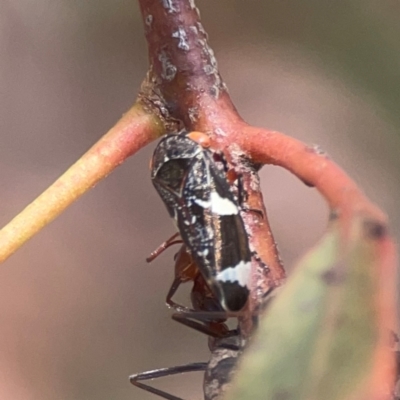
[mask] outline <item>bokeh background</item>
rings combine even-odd
[[[0,267],[0,400],[103,400],[152,399],[156,398],[129,385],[128,375],[142,370],[208,359],[206,337],[170,320],[164,301],[173,273],[173,249],[166,252],[150,265],[145,264],[145,257],[174,231],[165,209],[149,182],[148,164],[154,144],[131,158],[33,239]],[[275,1],[239,0],[204,0],[197,2],[222,72],[234,101],[244,118],[253,124],[284,132],[310,144],[318,144],[362,186],[370,198],[388,212],[394,234],[399,235],[400,115],[400,3],[396,0],[293,0]],[[0,0],[0,224],[5,224],[54,180],[109,129],[134,100],[147,68],[147,53],[138,6],[134,0]],[[265,201],[284,262],[290,270],[299,256],[319,238],[326,226],[327,208],[315,190],[306,187],[286,172],[274,167],[265,167],[261,173]],[[158,385],[187,399],[201,399],[201,378],[199,374],[162,380]],[[179,298],[187,301],[185,291]]]

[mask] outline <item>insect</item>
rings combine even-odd
[[[166,298],[166,302],[168,306],[178,311],[172,315],[172,319],[212,337],[218,338],[222,338],[239,334],[237,329],[230,330],[225,323],[227,316],[219,301],[212,292],[204,279],[192,257],[187,251],[186,245],[183,245],[175,256],[175,277]],[[191,292],[191,299],[192,309],[185,307],[174,302],[172,298],[181,284],[190,281],[194,282]]]
[[[238,334],[237,330],[229,330],[224,323],[228,317],[228,313],[223,309],[219,301],[212,292],[187,249],[184,243],[175,255],[175,268],[174,279],[166,297],[166,303],[168,307],[172,308],[177,312],[172,315],[172,319],[194,329],[213,337],[220,338]],[[173,297],[182,283],[190,282],[194,282],[190,295],[192,308],[180,305],[173,300]],[[169,239],[163,243],[147,258],[147,262],[151,262],[166,249],[175,244],[182,243],[182,239],[176,239],[179,234],[175,234]]]
[[[204,400],[214,400],[224,393],[233,376],[238,359],[241,353],[239,342],[241,341],[238,335],[216,339],[209,344],[211,355],[209,362],[205,362],[191,363],[173,367],[161,368],[136,374],[130,376],[130,382],[135,386],[168,400],[183,400],[183,399],[149,385],[141,382],[158,378],[170,376],[183,373],[205,371],[203,384],[204,396]]]
[[[174,220],[181,237],[204,279],[224,310],[231,311],[240,311],[245,305],[249,296],[251,261],[251,254],[243,221],[241,217],[238,198],[228,180],[225,160],[221,154],[206,148],[206,135],[197,132],[167,135],[160,141],[153,154],[151,165],[151,179],[170,215]]]
[[[130,382],[135,386],[168,400],[183,400],[183,399],[144,383],[141,381],[145,381],[189,372],[199,372],[204,371],[205,373],[203,384],[204,396],[204,400],[214,400],[224,393],[233,376],[238,359],[241,353],[239,342],[239,336],[232,336],[230,337],[217,339],[210,344],[211,356],[209,362],[205,362],[191,363],[173,367],[161,368],[136,374],[130,376]]]
[[[210,290],[184,244],[175,256],[175,277],[167,296],[167,304],[179,312],[172,315],[173,319],[190,327],[209,335],[209,347],[212,355],[209,362],[192,363],[184,365],[147,371],[130,376],[130,382],[135,386],[169,400],[182,400],[182,399],[144,383],[143,381],[189,372],[205,371],[203,386],[204,388],[205,400],[212,400],[224,391],[232,376],[237,359],[240,353],[240,337],[237,329],[229,330],[225,323],[224,312],[218,300]],[[189,309],[174,302],[172,298],[181,283],[193,281],[193,286],[191,294],[191,301],[193,309]],[[173,237],[165,243],[149,258],[152,259],[165,249],[176,242]]]

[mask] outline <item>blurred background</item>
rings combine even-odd
[[[156,399],[129,384],[128,376],[134,372],[208,359],[206,337],[170,320],[164,300],[173,276],[173,255],[177,249],[169,250],[148,266],[145,261],[150,252],[175,231],[149,179],[148,164],[154,144],[131,158],[0,267],[0,400],[99,400]],[[396,0],[302,0],[268,1],[246,0],[205,0],[197,2],[222,72],[237,108],[249,123],[284,132],[309,144],[318,144],[362,186],[369,197],[389,213],[393,233],[399,234],[400,115],[398,109],[400,97],[400,3]],[[147,68],[147,53],[138,6],[134,0],[35,0],[1,0],[0,8],[0,224],[6,223],[49,185],[110,128],[133,103]],[[261,173],[265,201],[283,259],[289,271],[301,254],[319,239],[326,226],[327,208],[315,190],[308,188],[288,173],[275,167],[264,167]],[[164,379],[158,386],[187,399],[200,399],[202,375]],[[188,295],[184,292],[179,298],[184,302]]]

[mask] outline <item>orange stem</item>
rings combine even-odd
[[[120,120],[117,124],[46,190],[3,228],[0,232],[0,262],[4,261],[28,240],[60,214],[79,197],[111,172],[129,156],[135,153],[147,144],[162,134],[164,129],[158,118],[148,112],[140,103],[136,103]]]
[[[305,183],[316,188],[326,200],[332,210],[340,216],[351,215],[355,213],[364,212],[379,221],[386,224],[387,218],[382,211],[369,201],[353,180],[335,163],[325,154],[321,152],[318,148],[310,147],[295,139],[281,133],[245,125],[241,145],[245,151],[249,153],[252,160],[257,163],[278,165],[290,171]]]

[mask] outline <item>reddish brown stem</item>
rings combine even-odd
[[[228,113],[235,116],[236,112],[226,90],[226,86],[219,73],[215,56],[207,41],[207,35],[201,23],[198,9],[191,0],[165,0],[161,1],[147,0],[139,0],[144,22],[146,38],[148,42],[150,67],[148,78],[143,87],[143,97],[157,106],[162,103],[165,109],[160,111],[165,115],[180,121],[187,129],[205,128],[208,120],[214,120],[211,131],[218,127],[217,120],[221,117],[226,119]]]
[[[396,249],[392,238],[384,232],[380,232],[377,238],[376,244],[373,255],[376,259],[376,264],[378,273],[377,288],[375,295],[379,327],[379,344],[381,345],[376,348],[371,381],[371,398],[376,399],[382,398],[382,394],[376,390],[383,387],[390,389],[394,387],[400,371],[396,370],[396,358],[391,348],[388,351],[388,328],[397,331],[398,327],[398,312],[396,308],[396,293],[397,279],[393,279],[397,276],[397,265],[398,263]]]
[[[238,138],[240,144],[250,155],[251,159],[258,163],[278,165],[290,171],[309,186],[314,186],[319,191],[329,204],[330,208],[340,216],[362,212],[381,222],[386,223],[386,217],[382,211],[370,202],[364,194],[347,174],[325,154],[318,149],[306,145],[299,141],[281,133],[269,131],[261,128],[246,126],[243,130],[244,135]]]
[[[159,115],[163,117],[167,126],[172,124],[171,129],[184,127],[188,130],[198,130],[211,135],[213,148],[222,150],[238,172],[243,176],[244,188],[248,195],[247,205],[249,209],[261,210],[263,217],[250,211],[243,214],[247,230],[250,236],[251,246],[258,254],[265,264],[255,263],[254,292],[266,292],[270,287],[279,286],[286,275],[279,259],[274,239],[269,224],[259,185],[258,178],[253,169],[243,164],[242,156],[243,152],[234,144],[238,143],[237,137],[242,135],[241,129],[243,122],[232,103],[223,81],[219,73],[215,56],[207,41],[207,35],[201,23],[198,9],[191,0],[167,0],[161,1],[139,0],[149,47],[149,56],[150,68],[148,76],[142,86],[141,99]],[[252,308],[256,306],[258,299],[254,296]]]

